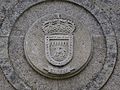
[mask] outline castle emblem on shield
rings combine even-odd
[[[49,63],[50,63],[55,66],[63,66],[67,64],[72,60],[73,54],[73,33],[75,29],[75,25],[72,21],[60,18],[55,19],[49,20],[44,22],[42,28],[45,34],[45,55]]]

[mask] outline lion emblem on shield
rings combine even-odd
[[[52,51],[53,51],[53,54],[51,54],[52,56],[55,60],[61,62],[59,61],[63,61],[66,56],[67,53],[65,47],[61,46],[57,46],[55,47],[54,47]]]

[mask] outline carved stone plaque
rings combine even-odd
[[[27,56],[28,61],[33,68],[41,74],[47,77],[58,79],[67,78],[72,76],[80,72],[86,65],[90,59],[92,48],[92,43],[90,33],[85,29],[84,25],[77,20],[67,15],[59,13],[54,13],[56,14],[45,15],[47,16],[42,17],[35,22],[29,29],[25,37],[24,48],[26,57]]]
[[[11,1],[1,0],[6,2],[8,6],[2,5],[8,7],[11,5],[12,7],[6,11],[4,7],[3,8],[2,12],[4,12],[5,17],[3,17],[2,24],[0,24],[0,67],[6,78],[16,90],[98,90],[102,88],[108,80],[112,73],[115,66],[116,61],[117,57],[117,49],[118,49],[116,40],[116,36],[111,22],[114,17],[112,12],[108,13],[101,9],[102,5],[93,2],[99,2],[98,0],[21,0],[17,2],[19,0],[9,0]],[[9,4],[12,1],[16,1],[15,5]],[[108,2],[106,0],[102,0],[101,2]],[[105,9],[108,10],[107,4]],[[115,26],[116,28],[116,24],[112,24]]]

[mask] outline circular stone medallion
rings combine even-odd
[[[37,71],[44,76],[56,79],[61,79],[70,77],[80,72],[86,65],[90,59],[92,48],[92,43],[90,34],[87,28],[85,26],[84,28],[84,23],[78,22],[80,21],[76,19],[64,14],[56,13],[54,14],[47,15],[43,17],[42,17],[33,23],[33,25],[31,26],[26,34],[25,38],[24,45],[25,54],[30,65]]]

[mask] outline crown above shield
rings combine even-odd
[[[44,22],[42,28],[45,34],[51,34],[49,35],[60,34],[72,34],[72,33],[75,29],[75,25],[72,21],[68,20],[60,19],[52,19],[54,20],[49,20]]]

